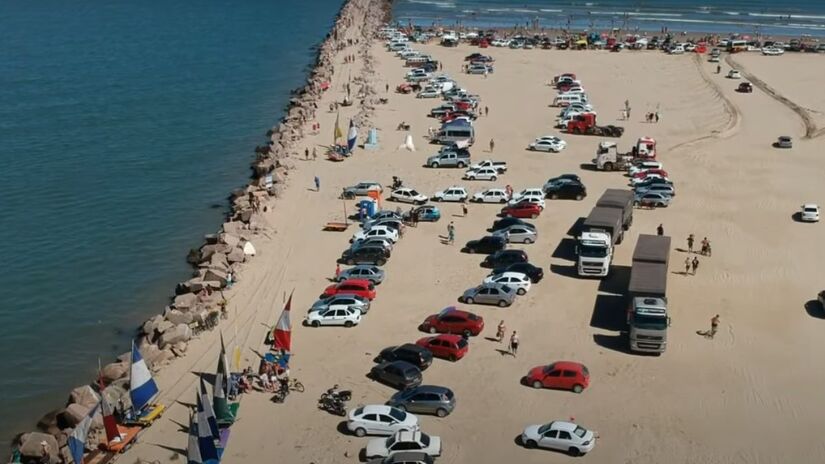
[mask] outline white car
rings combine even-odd
[[[395,244],[398,240],[399,236],[397,230],[388,226],[381,225],[377,225],[367,229],[356,232],[352,237],[350,241],[351,243],[359,240],[365,240],[373,238],[379,238],[386,239]]]
[[[566,147],[566,142],[559,140],[560,141],[546,140],[538,140],[534,142],[529,144],[528,149],[532,151],[540,151],[558,153]]]
[[[727,73],[727,78],[732,79],[740,79],[741,77],[741,73],[737,70],[730,70],[728,74]]]
[[[514,194],[509,202],[511,205],[520,202],[520,201],[529,197],[535,197],[543,200],[545,197],[544,190],[541,188],[528,188]]]
[[[350,432],[359,437],[362,437],[368,434],[373,435],[381,435],[390,436],[395,434],[400,431],[414,431],[419,429],[419,422],[417,416],[386,405],[366,405],[349,411],[347,426]]]
[[[351,327],[359,324],[362,316],[362,312],[347,305],[331,305],[326,308],[316,311],[309,312],[306,317],[306,324],[313,327],[328,326],[338,326]]]
[[[441,455],[442,448],[440,437],[434,436],[430,436],[419,431],[401,431],[390,437],[386,438],[379,438],[370,440],[366,446],[365,455],[367,459],[384,458],[400,452],[420,452],[428,455],[432,457],[437,457]]]
[[[469,196],[465,188],[458,186],[452,186],[441,191],[435,193],[432,198],[433,201],[462,202],[467,200]]]
[[[505,189],[497,188],[491,188],[474,194],[471,200],[472,202],[483,203],[506,203],[508,199],[508,195]]]
[[[517,201],[510,200],[509,205],[515,205],[519,203],[529,203],[537,205],[542,212],[545,207],[545,201],[544,197],[532,196],[527,196]]]
[[[632,178],[630,183],[634,186],[644,183],[651,179],[662,179],[668,182],[668,183],[672,183],[669,178],[656,173],[649,173],[643,177]]]
[[[525,428],[521,436],[522,444],[527,448],[539,447],[564,451],[574,456],[579,456],[589,452],[594,448],[596,438],[594,433],[574,423],[562,421],[555,421],[545,424],[532,425]]]
[[[711,63],[720,63],[721,60],[719,56],[711,56],[708,61]]]
[[[401,202],[414,204],[421,205],[427,202],[428,198],[427,196],[418,192],[415,189],[403,187],[393,191],[390,195],[390,200]]]
[[[779,47],[766,47],[761,49],[763,55],[770,56],[776,56],[784,54],[784,49]]]
[[[507,171],[508,167],[506,162],[502,161],[495,161],[487,159],[474,164],[469,167],[470,170],[476,170],[489,167],[496,169],[499,173],[503,173]]]
[[[464,179],[471,180],[485,180],[496,181],[499,174],[497,169],[489,167],[475,170],[467,170],[464,175]]]
[[[631,177],[640,172],[652,169],[663,169],[663,163],[656,161],[643,161],[629,167],[628,173]]]
[[[685,49],[682,45],[677,45],[669,51],[670,54],[675,55],[680,55],[685,53]]]
[[[441,91],[437,89],[431,88],[423,90],[416,95],[417,98],[437,98],[441,96]]]
[[[525,274],[517,272],[504,272],[489,276],[484,279],[483,283],[496,283],[506,285],[512,288],[516,288],[517,295],[524,295],[531,289],[531,281]]]
[[[800,217],[801,221],[806,222],[819,222],[819,209],[818,205],[814,204],[804,204],[801,208],[801,212]]]

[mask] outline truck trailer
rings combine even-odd
[[[595,205],[598,207],[615,208],[622,211],[623,230],[629,230],[633,221],[634,194],[631,190],[621,189],[606,189]]]
[[[667,328],[670,323],[667,307],[667,299],[666,292],[671,239],[665,236],[641,234],[634,250],[630,279],[628,287],[629,301],[627,315],[627,321],[629,328],[629,340],[630,350],[636,352],[647,352],[660,354],[665,352],[667,343]]]

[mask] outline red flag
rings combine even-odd
[[[99,360],[99,373],[98,382],[100,390],[101,404],[103,422],[108,442],[122,439],[114,415],[114,409],[111,404],[107,399],[104,393],[104,383]]]
[[[273,338],[274,339],[273,348],[277,350],[279,348],[289,352],[291,351],[291,327],[290,312],[292,297],[292,292],[285,305],[282,313],[274,329]]]

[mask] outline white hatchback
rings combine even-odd
[[[568,452],[570,455],[577,456],[590,452],[594,448],[596,438],[594,433],[574,423],[563,421],[555,421],[545,424],[532,425],[525,428],[521,436],[522,444],[528,448],[540,447]]]
[[[347,426],[350,432],[359,437],[367,435],[381,435],[388,436],[393,435],[400,431],[414,431],[419,429],[419,422],[417,416],[386,405],[366,405],[349,411]]]
[[[362,315],[361,311],[350,307],[346,305],[331,305],[325,309],[309,312],[306,317],[306,324],[313,327],[328,326],[337,326],[352,327],[360,323]]]
[[[417,204],[422,205],[427,202],[428,198],[427,196],[422,194],[411,188],[404,188],[395,189],[390,195],[390,200],[401,202]]]
[[[464,173],[464,178],[470,180],[485,180],[496,181],[499,173],[495,168],[488,167],[475,170],[469,170]]]
[[[469,195],[464,187],[457,186],[453,186],[440,191],[435,193],[432,198],[433,201],[462,202],[467,200]]]
[[[354,234],[350,241],[351,243],[360,240],[364,240],[372,238],[379,238],[388,240],[395,244],[398,240],[399,236],[397,230],[388,226],[381,225],[377,225],[366,230],[362,230]]]
[[[529,189],[525,189],[513,195],[512,199],[509,202],[510,206],[529,199],[532,203],[538,204],[543,211],[545,204],[545,194],[543,189],[539,188],[531,188]]]
[[[508,197],[507,193],[505,189],[497,188],[491,188],[474,194],[471,201],[481,203],[506,203]]]
[[[508,286],[512,288],[515,288],[518,295],[524,295],[531,289],[531,281],[525,274],[517,272],[504,272],[489,276],[484,279],[483,283],[496,283]]]

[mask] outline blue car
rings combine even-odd
[[[418,207],[413,210],[416,214],[419,222],[435,222],[440,219],[441,215],[439,208],[433,205],[424,205]]]

